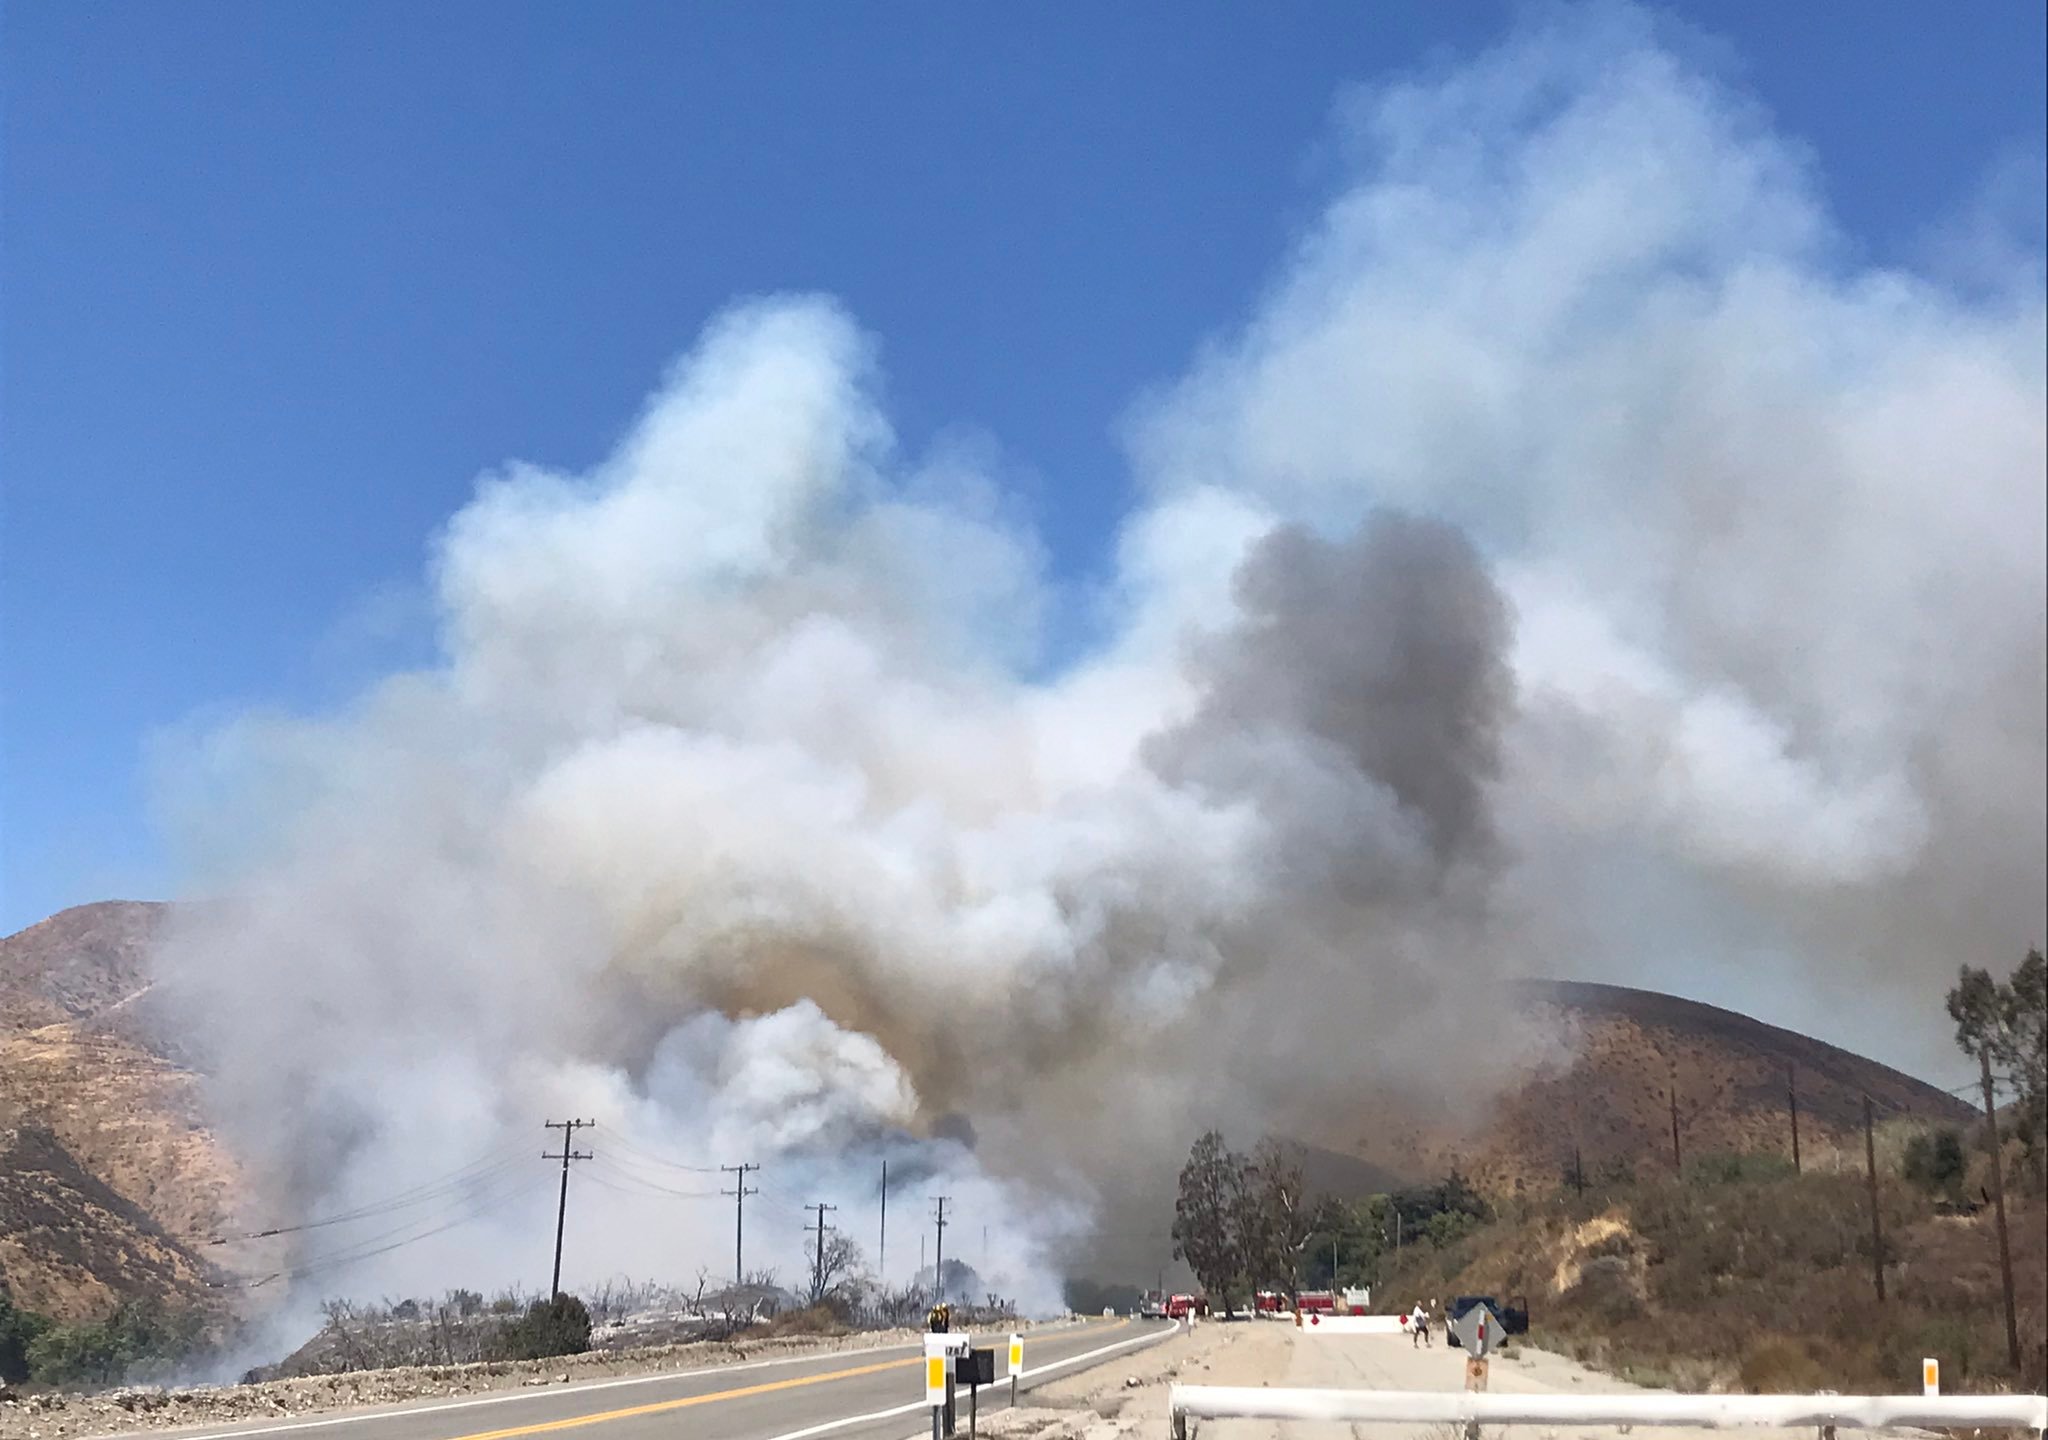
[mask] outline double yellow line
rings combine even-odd
[[[834,1371],[768,1382],[716,1392],[580,1415],[554,1420],[461,1435],[454,1440],[504,1440],[598,1424],[623,1419],[669,1412],[711,1403],[797,1389],[922,1364],[923,1356],[917,1355]]]
[[[921,1357],[914,1356],[825,1373],[791,1378],[711,1393],[575,1416],[551,1421],[498,1429],[461,1436],[456,1440],[503,1440],[678,1410],[710,1403],[783,1391],[921,1364]]]

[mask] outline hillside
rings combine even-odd
[[[67,1319],[99,1313],[124,1294],[198,1294],[203,1240],[220,1231],[239,1198],[239,1172],[204,1122],[200,1076],[180,1061],[174,1040],[150,1023],[148,953],[170,907],[113,901],[71,909],[0,941],[0,1134],[20,1132],[0,1162],[16,1200],[0,1202],[0,1257],[9,1285]],[[1392,1106],[1361,1104],[1350,1123],[1293,1148],[1315,1190],[1349,1199],[1441,1176],[1454,1165],[1495,1196],[1556,1190],[1578,1145],[1588,1176],[1670,1172],[1670,1085],[1676,1075],[1685,1153],[1790,1150],[1785,1098],[1787,1066],[1797,1071],[1806,1167],[1824,1172],[1860,1158],[1861,1096],[1869,1092],[1881,1117],[1967,1120],[1963,1103],[1885,1066],[1804,1036],[1712,1006],[1616,986],[1547,981],[1526,987],[1518,998],[1553,1060],[1490,1104],[1483,1125],[1468,1131],[1398,1118]],[[72,1216],[23,1221],[21,1174],[68,1176],[50,1193]],[[58,1238],[68,1227],[97,1238],[82,1249]]]
[[[1734,1153],[1791,1153],[1788,1081],[1797,1088],[1802,1159],[1807,1169],[1830,1170],[1861,1161],[1862,1096],[1869,1094],[1877,1119],[1967,1123],[1974,1112],[1963,1101],[1895,1069],[1818,1040],[1725,1009],[1656,992],[1581,982],[1539,981],[1525,984],[1517,998],[1528,1021],[1561,1057],[1539,1065],[1524,1083],[1493,1100],[1476,1127],[1389,1123],[1383,1111],[1344,1148],[1389,1170],[1418,1178],[1440,1175],[1454,1166],[1492,1195],[1556,1190],[1577,1155],[1587,1174],[1669,1174],[1672,1167],[1672,1092],[1676,1088],[1681,1156]]]
[[[165,1233],[148,1213],[87,1171],[48,1129],[27,1125],[0,1133],[0,1275],[18,1305],[66,1321],[109,1313],[122,1299],[150,1300],[178,1306],[204,1294],[207,1268],[194,1252]]]
[[[196,1248],[219,1229],[237,1194],[238,1174],[202,1120],[198,1075],[176,1062],[143,1019],[149,948],[169,912],[165,905],[109,902],[77,907],[0,941],[0,1135],[12,1136],[0,1157],[0,1262],[8,1288],[25,1302],[61,1320],[101,1316],[120,1298],[193,1299],[204,1294],[204,1269]]]

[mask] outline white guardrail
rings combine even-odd
[[[2048,1432],[2048,1396],[2024,1395],[1854,1396],[1849,1395],[1535,1394],[1187,1386],[1172,1386],[1169,1401],[1174,1436],[1185,1437],[1189,1419],[1244,1419],[1364,1422],[1488,1424],[1680,1425],[1713,1428],[1756,1427],[1926,1428],[2011,1427]]]

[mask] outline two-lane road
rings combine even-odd
[[[262,1436],[294,1440],[510,1440],[585,1430],[577,1440],[805,1440],[903,1440],[925,1426],[921,1342],[547,1387],[288,1421],[256,1421],[221,1427],[154,1433],[186,1440],[249,1440]],[[1068,1375],[1170,1335],[1177,1327],[1161,1322],[1102,1321],[1025,1333],[1024,1390],[1028,1393],[1036,1378]],[[999,1381],[980,1398],[991,1411],[1008,1402],[1006,1335],[976,1335],[974,1344],[996,1349]],[[958,1400],[963,1435],[967,1397],[963,1389]]]

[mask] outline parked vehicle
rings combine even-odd
[[[1446,1309],[1446,1338],[1453,1347],[1461,1347],[1461,1343],[1451,1327],[1471,1309],[1483,1303],[1499,1318],[1503,1334],[1516,1335],[1528,1333],[1529,1311],[1526,1297],[1515,1296],[1505,1305],[1497,1297],[1486,1295],[1467,1295],[1454,1298]]]
[[[1167,1317],[1167,1298],[1162,1291],[1150,1291],[1145,1293],[1140,1306],[1140,1317],[1150,1319],[1161,1319]]]

